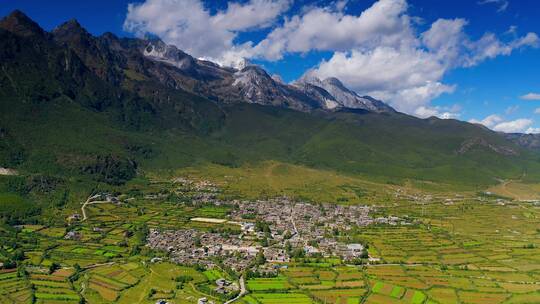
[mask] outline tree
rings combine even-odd
[[[369,258],[368,251],[365,249],[364,249],[361,254],[360,257],[360,258],[365,259]]]
[[[54,262],[50,265],[49,270],[49,272],[52,273],[59,269],[60,269],[61,265],[55,262]]]
[[[292,246],[288,240],[285,244],[285,250],[289,255],[292,251]]]
[[[284,235],[284,237],[283,235],[284,239],[290,239],[292,236],[291,232],[288,230],[287,230]]]
[[[260,250],[257,254],[255,258],[255,264],[258,265],[262,265],[266,263],[266,259],[262,250]]]
[[[25,257],[24,252],[23,250],[19,248],[14,251],[12,256],[15,261],[20,261],[24,260]]]
[[[74,267],[75,272],[79,272],[83,269],[81,267],[77,262],[76,264],[75,262]]]
[[[295,258],[301,258],[305,257],[305,251],[301,248],[296,248],[298,249],[294,249],[294,250],[291,254],[292,257]]]
[[[17,277],[26,277],[27,274],[26,269],[24,264],[19,263],[17,266]]]

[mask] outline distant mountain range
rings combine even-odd
[[[246,61],[239,69],[223,67],[211,62],[196,59],[173,46],[169,45],[158,39],[141,42],[146,44],[142,53],[149,59],[176,67],[177,69],[169,72],[170,78],[175,80],[170,85],[198,93],[216,100],[224,102],[231,102],[240,101],[265,105],[280,106],[302,111],[310,111],[315,109],[334,110],[347,108],[354,109],[361,109],[376,112],[383,112],[394,111],[392,108],[382,102],[369,97],[360,97],[354,92],[348,89],[336,78],[331,78],[320,80],[314,77],[304,78],[291,85],[286,84],[279,79],[273,78],[263,69]],[[198,81],[198,91],[194,91],[189,82]]]
[[[48,33],[19,10],[0,20],[0,167],[16,168],[22,172],[42,172],[63,176],[91,176],[111,182],[111,176],[120,175],[119,182],[131,179],[136,170],[180,167],[203,162],[212,162],[231,166],[271,159],[392,182],[410,179],[469,185],[495,183],[497,179],[519,177],[527,170],[529,180],[540,180],[540,164],[538,156],[538,139],[522,135],[499,134],[480,126],[455,120],[421,119],[399,113],[383,102],[367,96],[361,96],[346,87],[336,78],[319,79],[308,75],[289,85],[249,61],[239,68],[223,67],[211,62],[197,59],[158,39],[120,38],[109,32],[97,37],[90,34],[75,20],[70,20]]]

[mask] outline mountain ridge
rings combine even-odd
[[[150,49],[147,40],[117,37],[109,32],[96,37],[89,34],[76,22],[70,21],[43,35],[28,35],[28,30],[11,25],[25,22],[2,21],[0,28],[0,66],[3,72],[0,76],[0,126],[9,140],[0,146],[0,167],[14,168],[24,173],[49,172],[62,175],[91,176],[99,180],[103,171],[112,170],[106,181],[122,167],[121,181],[132,178],[134,170],[168,169],[207,162],[230,166],[239,166],[244,163],[274,160],[394,182],[406,179],[427,180],[473,186],[495,183],[498,178],[518,177],[528,169],[527,179],[540,180],[540,163],[537,155],[522,148],[497,133],[469,123],[433,118],[421,119],[391,110],[377,112],[363,108],[335,107],[327,110],[329,104],[343,102],[323,88],[306,82],[301,85],[282,84],[259,67],[248,64],[240,70],[221,67],[211,62],[196,59],[176,48],[156,40]],[[341,89],[352,100],[371,100],[355,93]],[[340,88],[341,84],[332,78],[324,84]],[[162,61],[166,59],[183,63],[178,66]],[[17,14],[8,18],[25,18]]]

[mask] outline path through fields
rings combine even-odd
[[[87,205],[91,204],[108,203],[107,201],[94,201],[94,199],[96,199],[101,196],[99,195],[95,195],[88,197],[88,198],[83,204],[81,208],[81,210],[83,217],[82,221],[85,221],[87,218],[86,210],[85,209]]]
[[[239,280],[240,288],[240,293],[234,298],[224,303],[225,304],[229,304],[234,302],[239,299],[244,295],[248,292],[247,291],[245,287],[245,282],[243,276],[241,276]]]

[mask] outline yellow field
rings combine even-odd
[[[517,181],[508,181],[500,184],[496,186],[490,188],[486,190],[495,194],[519,200],[536,200],[540,199],[540,184],[528,184]]]
[[[306,167],[281,163],[273,160],[252,165],[245,165],[239,168],[233,168],[210,164],[200,167],[184,169],[176,173],[180,176],[188,176],[195,179],[199,178],[209,180],[220,185],[224,190],[225,195],[240,196],[250,199],[279,196],[288,196],[312,201],[325,202],[358,203],[368,201],[376,195],[380,197],[392,191],[392,186],[367,181],[359,178],[342,175],[332,171],[311,169]]]

